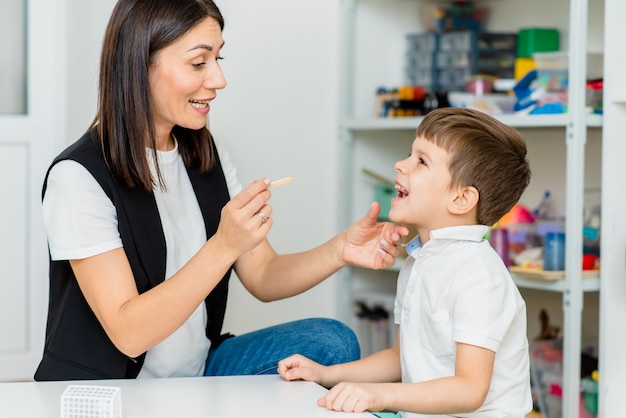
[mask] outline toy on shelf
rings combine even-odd
[[[436,8],[434,12],[434,26],[437,31],[448,31],[473,30],[480,31],[484,26],[486,18],[486,10],[481,8],[476,8],[473,1],[455,1],[447,6],[441,6]]]
[[[384,87],[378,87],[376,94],[376,99],[373,118],[384,118],[407,117],[422,116],[437,108],[449,106],[446,92],[432,91],[418,85],[405,85],[398,88],[394,88],[388,89]]]

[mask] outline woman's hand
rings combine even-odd
[[[387,222],[376,222],[380,211],[380,207],[378,203],[374,202],[365,217],[349,227],[344,233],[345,241],[343,246],[342,257],[346,263],[353,264],[362,267],[376,269],[388,268],[394,265],[395,259],[399,252],[402,237],[407,236],[409,232],[407,227]]]
[[[267,203],[272,194],[268,189],[269,179],[262,179],[254,182],[229,201],[222,209],[220,222],[215,237],[220,243],[220,247],[225,251],[232,251],[234,259],[258,246],[266,237],[270,230],[273,222],[271,218],[272,208]]]

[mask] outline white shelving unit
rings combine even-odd
[[[626,3],[622,0],[605,0],[605,44],[604,83],[605,87],[604,110],[602,172],[602,236],[601,241],[602,257],[600,308],[600,382],[599,415],[603,417],[619,417],[624,415],[624,387],[626,387],[626,357],[623,353],[626,346],[626,334],[623,327],[626,321],[626,218],[623,211],[626,200],[623,193],[624,187],[622,179],[626,178],[626,166],[622,157],[626,154],[626,141],[623,136],[626,129],[626,79],[622,71],[626,64],[626,55],[623,51],[623,41],[626,37],[626,27],[622,17],[626,15]]]
[[[421,118],[374,119],[369,115],[374,103],[374,93],[378,85],[397,86],[403,84],[404,34],[419,32],[424,11],[437,0],[342,0],[342,93],[340,126],[341,176],[340,195],[341,221],[344,227],[362,216],[373,196],[373,186],[359,174],[363,164],[392,179],[393,162],[407,153]],[[587,115],[585,109],[585,92],[586,60],[588,41],[588,0],[563,0],[559,4],[569,10],[561,10],[562,33],[568,34],[561,43],[569,46],[569,113],[560,115],[521,116],[505,115],[499,119],[523,132],[557,129],[561,131],[566,145],[565,185],[566,274],[562,281],[545,281],[515,277],[518,287],[562,293],[564,349],[564,364],[562,417],[577,417],[579,410],[580,359],[583,302],[584,292],[598,292],[600,288],[600,277],[583,279],[581,270],[585,167],[585,149],[588,131],[602,129],[603,117],[596,115]],[[389,287],[389,283],[382,283],[391,275],[391,289],[395,286],[396,267],[389,272],[377,272],[381,281],[372,280],[372,273],[356,269],[345,269],[342,309],[344,319],[349,322],[353,320],[351,295],[361,287]],[[485,6],[512,7],[517,3],[512,0],[476,0]],[[536,13],[526,26],[555,26],[540,21],[541,17]],[[548,4],[545,13],[555,13],[554,4]],[[592,0],[595,7],[599,1]]]

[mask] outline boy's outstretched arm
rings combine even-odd
[[[396,345],[359,360],[347,363],[330,366],[323,366],[303,356],[297,354],[281,360],[278,364],[278,372],[282,378],[289,381],[296,380],[313,381],[325,387],[330,388],[343,381],[360,382],[400,382],[401,374],[398,341],[396,341]]]
[[[405,411],[428,414],[448,414],[472,412],[478,409],[484,402],[488,393],[492,377],[495,356],[495,352],[488,349],[466,344],[456,343],[455,375],[418,383],[404,384],[394,394],[393,407]]]
[[[457,344],[456,370],[455,375],[417,383],[396,383],[376,384],[343,382],[336,385],[329,390],[323,398],[318,401],[319,405],[332,410],[348,412],[379,411],[385,410],[404,411],[427,414],[451,414],[471,412],[476,410],[483,404],[488,392],[491,380],[495,353],[487,349],[465,344]]]

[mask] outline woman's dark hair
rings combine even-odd
[[[107,164],[118,180],[130,187],[141,185],[150,191],[156,183],[162,184],[161,174],[157,163],[157,179],[152,178],[146,156],[146,146],[151,147],[156,156],[156,143],[152,99],[150,94],[148,70],[157,53],[177,40],[206,18],[214,19],[223,31],[224,21],[220,11],[212,0],[118,0],[106,29],[103,43],[100,66],[98,109],[91,127],[96,127],[97,139]],[[209,172],[215,164],[215,152],[208,128],[194,130],[175,126],[173,132],[177,139],[179,150],[186,167],[197,167],[203,172]]]

